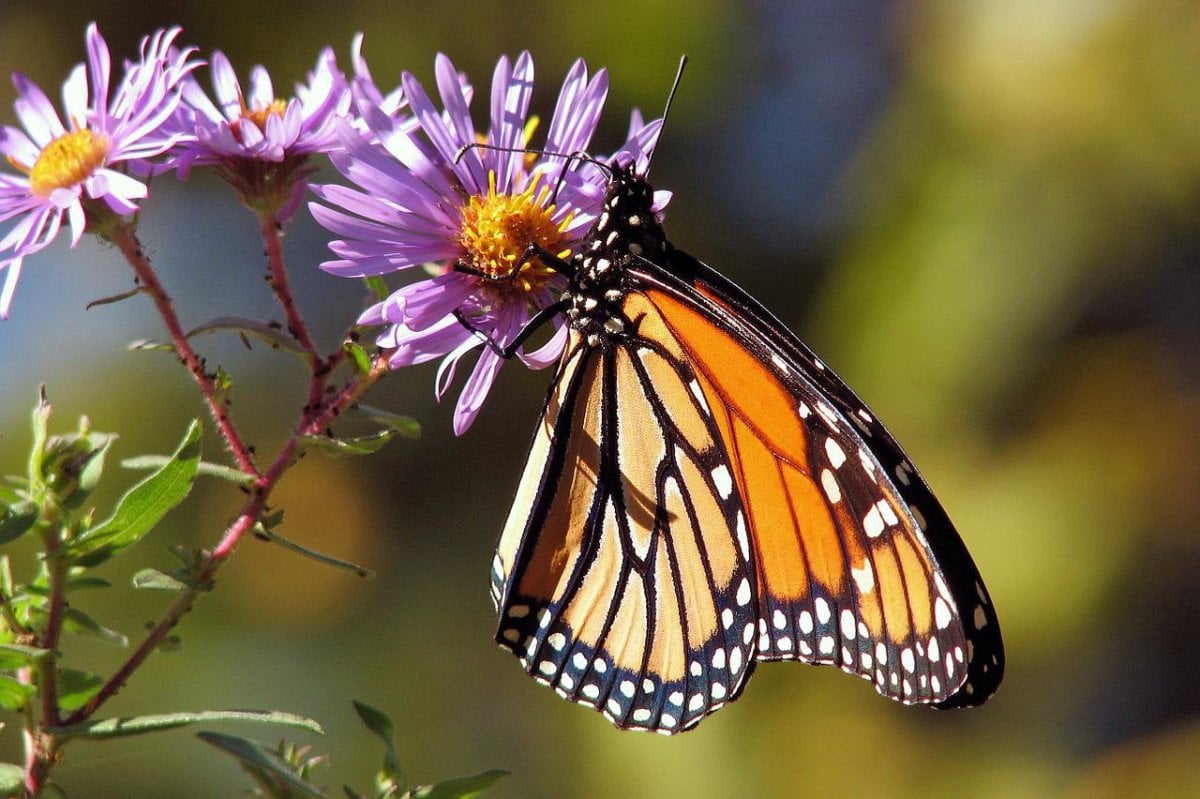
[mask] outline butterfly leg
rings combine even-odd
[[[453,313],[454,317],[477,338],[495,354],[506,360],[511,359],[530,336],[556,315],[563,312],[568,306],[566,302],[560,301],[541,309],[529,320],[513,340],[506,345],[502,345],[497,342],[487,333],[479,329],[464,316],[460,310],[456,309]]]

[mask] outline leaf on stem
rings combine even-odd
[[[503,777],[508,776],[509,772],[497,769],[492,769],[475,775],[445,780],[430,786],[421,786],[413,789],[409,795],[414,799],[471,799],[480,795]]]
[[[0,545],[4,544],[17,539],[33,528],[38,517],[37,508],[31,503],[25,502],[17,505],[4,508],[0,511]]]
[[[278,325],[241,317],[227,316],[213,319],[197,326],[187,333],[187,337],[191,338],[200,334],[224,331],[234,331],[240,334],[255,336],[274,348],[304,354],[303,348],[286,330]]]
[[[163,466],[129,490],[120,500],[113,515],[71,542],[65,552],[80,565],[93,566],[103,562],[139,540],[158,524],[166,513],[180,503],[189,494],[198,471],[201,451],[201,427],[198,420],[193,420],[179,446]]]
[[[239,484],[250,485],[258,478],[254,475],[248,475],[238,469],[206,461],[200,461],[198,468],[198,475],[203,476],[215,477]],[[157,455],[144,455],[122,460],[119,464],[124,468],[135,470],[147,470],[160,468],[170,460],[167,456]]]
[[[412,417],[398,414],[382,409],[360,403],[351,412],[355,414],[360,414],[372,421],[383,425],[389,429],[393,430],[407,438],[415,439],[420,437],[421,431],[420,423]]]
[[[394,724],[390,717],[382,711],[364,702],[353,700],[353,705],[359,717],[367,727],[384,744],[384,757],[377,780],[377,784],[385,781],[402,786],[408,784],[394,745]]]
[[[62,669],[59,674],[59,705],[62,710],[73,711],[82,707],[98,692],[105,682],[103,677],[90,672],[72,669]]]
[[[0,764],[0,797],[8,798],[24,796],[24,770],[18,765],[6,762]]]
[[[68,632],[93,636],[122,648],[128,647],[128,637],[118,631],[103,626],[90,616],[77,608],[71,607],[66,610],[64,621],[64,630]]]
[[[133,588],[178,592],[186,590],[191,586],[174,576],[153,568],[145,568],[136,573],[132,579]]]
[[[287,795],[311,797],[315,799],[325,799],[325,794],[295,774],[287,762],[274,751],[260,743],[243,738],[207,731],[196,734],[204,741],[236,757],[245,769],[261,783],[268,785],[280,784],[284,787],[295,792]]]
[[[27,702],[35,695],[36,691],[34,686],[20,681],[7,675],[0,674],[0,709],[11,711],[16,711],[26,706]]]
[[[89,310],[95,307],[101,306],[118,302],[134,297],[140,294],[144,291],[144,287],[138,286],[130,291],[94,300],[90,302],[85,306],[85,310]]]
[[[395,436],[397,431],[388,429],[363,436],[348,438],[339,438],[322,435],[311,435],[301,437],[299,441],[304,448],[341,456],[354,455],[366,455],[376,453]]]
[[[291,551],[324,564],[355,573],[359,577],[370,579],[376,574],[371,570],[361,566],[312,549],[279,535],[272,530],[265,524],[258,524],[253,531],[260,538],[278,544]]]
[[[34,665],[50,654],[50,650],[26,645],[11,643],[0,643],[0,670],[14,670],[23,666]]]
[[[210,711],[184,712],[104,719],[85,722],[67,727],[51,728],[51,732],[61,738],[82,738],[101,739],[125,737],[197,724],[227,721],[245,721],[301,729],[323,734],[323,730],[318,722],[310,718],[280,711],[238,710],[216,710]]]

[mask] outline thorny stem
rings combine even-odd
[[[265,211],[259,214],[260,228],[265,246],[268,265],[267,279],[285,312],[287,320],[287,329],[305,351],[311,366],[316,373],[324,362],[310,337],[306,324],[295,304],[290,285],[290,281],[282,253],[282,228],[273,213]]]
[[[158,647],[183,616],[189,612],[202,591],[210,588],[217,572],[246,534],[251,531],[266,507],[269,495],[292,462],[299,444],[299,436],[294,435],[281,450],[271,465],[257,480],[247,501],[216,547],[209,553],[192,582],[196,587],[183,591],[161,619],[126,661],[85,705],[62,721],[68,727],[89,717],[121,689],[141,663]],[[387,371],[385,358],[377,355],[369,372],[352,381],[328,402],[317,408],[310,408],[304,413],[299,429],[301,435],[312,435],[323,431],[343,411],[359,399],[363,393]],[[325,382],[325,377],[314,376],[313,382]]]
[[[203,362],[192,348],[175,311],[173,301],[159,280],[137,238],[131,223],[122,222],[113,226],[108,235],[123,254],[135,273],[144,291],[151,296],[166,326],[175,349],[182,361],[197,383],[222,434],[240,469],[247,474],[256,475],[258,471],[248,447],[243,443],[229,416],[225,402],[219,397],[216,385],[206,370]]]
[[[241,470],[256,478],[246,501],[222,537],[195,570],[188,589],[183,590],[134,651],[84,706],[60,721],[63,726],[74,725],[92,716],[102,705],[118,693],[134,673],[194,605],[201,593],[210,590],[220,567],[230,557],[243,537],[253,529],[266,509],[271,492],[294,461],[303,436],[320,434],[388,370],[385,356],[376,356],[369,371],[356,377],[329,398],[324,398],[332,372],[346,357],[341,349],[325,359],[319,354],[294,303],[282,256],[278,226],[272,217],[263,217],[262,228],[269,263],[271,284],[287,314],[289,329],[307,353],[312,372],[308,398],[292,435],[266,470],[260,473],[216,393],[216,389],[181,328],[171,300],[146,259],[130,226],[122,225],[111,237],[134,269],[144,289],[151,295],[182,361],[195,378]]]

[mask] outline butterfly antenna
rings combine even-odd
[[[675,77],[667,98],[662,116],[662,124],[659,129],[658,136],[655,141],[655,151],[659,141],[661,141],[663,132],[674,100],[682,79],[683,74],[688,61],[688,57],[685,53],[680,59]],[[652,163],[654,150],[649,155],[644,177],[648,177]]]

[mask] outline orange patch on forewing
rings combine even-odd
[[[754,534],[759,562],[760,593],[769,594],[781,600],[794,600],[808,594],[808,580],[805,571],[805,559],[793,510],[777,459],[739,419],[733,418],[730,423],[733,438],[729,449],[748,518],[747,522]],[[731,454],[736,450],[736,460]]]
[[[725,403],[778,453],[800,462],[805,449],[805,439],[794,397],[777,379],[769,366],[765,365],[736,340],[695,309],[660,291],[646,291],[649,300],[661,310],[670,328],[690,355],[695,366],[709,378]]]
[[[676,580],[682,594],[684,617],[687,623],[688,645],[693,648],[698,648],[714,634],[717,628],[718,613],[714,603],[713,590],[708,580],[701,551],[681,494],[673,481],[668,481],[666,494],[663,499],[669,523],[668,531],[678,564]],[[671,584],[658,584],[658,591],[671,590]]]
[[[593,357],[587,363],[574,413],[579,414],[573,421],[573,433],[566,445],[565,460],[546,519],[537,537],[533,554],[520,583],[519,592],[533,597],[557,598],[568,580],[581,551],[586,522],[596,490],[598,475],[602,380],[599,367],[600,359]]]
[[[843,546],[844,542],[826,505],[823,490],[805,474],[793,469],[785,469],[788,497],[797,519],[797,528],[807,559],[807,566],[812,579],[828,593],[839,595],[846,590],[846,584],[848,579],[846,555]]]
[[[670,331],[658,310],[646,295],[629,291],[625,296],[622,310],[636,328],[641,338],[652,341],[660,345],[676,360],[687,360],[674,333]]]

